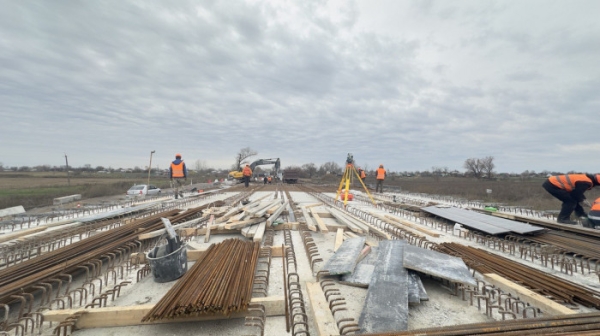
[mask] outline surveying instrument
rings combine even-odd
[[[337,203],[338,199],[342,193],[342,187],[345,186],[343,199],[345,208],[347,204],[349,191],[352,174],[353,172],[357,179],[361,184],[374,205],[376,205],[375,201],[360,177],[354,165],[354,161],[352,153],[348,153],[346,161],[346,166],[342,176],[342,178],[338,188],[334,203]]]

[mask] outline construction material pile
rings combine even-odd
[[[580,336],[589,335],[599,335],[600,331],[600,325],[598,322],[600,317],[600,313],[585,313],[587,314],[566,315],[529,319],[507,320],[484,323],[470,324],[422,329],[407,331],[399,331],[379,333],[362,334],[365,336],[407,336],[412,335],[427,336],[445,336],[478,335],[494,336],[507,335],[521,336],[530,335],[576,335]]]
[[[236,239],[229,239],[217,244],[213,244],[179,281],[165,295],[142,320],[142,322],[172,318],[182,316],[194,316],[199,314],[214,313],[227,314],[231,312],[246,310],[251,300],[255,269],[258,258],[260,245],[258,242],[249,242]]]
[[[454,243],[443,243],[438,246],[438,251],[448,254],[460,257],[472,268],[482,274],[494,273],[540,292],[556,301],[574,304],[576,303],[589,307],[600,308],[600,292],[591,289],[557,277],[503,257],[475,248]]]

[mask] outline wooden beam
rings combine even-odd
[[[5,242],[23,237],[28,235],[46,230],[48,228],[45,226],[39,226],[41,227],[32,228],[15,232],[7,234],[1,235],[0,236],[0,243]]]
[[[553,301],[518,284],[511,281],[497,274],[490,273],[488,274],[484,274],[484,280],[489,283],[501,288],[503,291],[508,292],[520,297],[522,300],[527,302],[540,309],[545,313],[553,315],[572,314],[576,314],[577,312],[571,309]]]
[[[130,306],[104,307],[100,308],[76,309],[52,310],[44,312],[44,321],[55,322],[62,322],[68,317],[77,312],[85,312],[77,321],[75,328],[80,329],[106,327],[115,327],[141,325],[203,321],[238,318],[243,318],[248,315],[248,311],[236,312],[228,315],[218,314],[204,314],[196,316],[184,317],[147,322],[141,322],[141,320],[155,305],[149,304],[150,305]],[[281,316],[285,314],[284,299],[283,295],[270,297],[252,298],[251,302],[265,305],[265,311],[267,316]]]
[[[385,215],[385,218],[401,224],[428,235],[436,238],[440,236],[440,233],[430,230],[410,221],[394,217],[395,216]],[[393,224],[395,223],[390,223]]]
[[[214,222],[214,215],[211,215],[207,223],[206,228],[206,232],[204,242],[207,243],[209,242],[210,238],[210,234],[211,226]]]
[[[305,282],[313,315],[318,335],[323,336],[339,335],[340,334],[334,317],[325,298],[324,292],[321,288],[319,283],[309,282]]]
[[[265,221],[265,219],[263,218],[254,218],[252,219],[243,221],[235,222],[229,224],[225,224],[224,228],[227,230],[240,229],[244,227],[259,223]]]
[[[138,235],[138,240],[144,240],[153,238],[158,237],[165,233],[166,233],[166,229],[161,229],[159,230],[154,231],[147,233]],[[173,229],[178,229],[197,224],[199,222],[205,218],[200,218],[192,220],[180,224],[174,225],[173,224]]]
[[[267,223],[263,221],[263,222],[257,225],[257,229],[253,237],[253,241],[256,242],[261,242],[263,238],[265,231]]]
[[[324,233],[328,233],[329,231],[327,227],[315,210],[314,212],[313,209],[310,209],[310,211],[312,215],[315,220],[320,231]]]
[[[285,203],[281,204],[280,204],[278,208],[273,212],[267,220],[267,227],[271,227],[274,221],[280,216],[281,212],[285,209],[287,204]]]
[[[337,229],[335,241],[334,246],[334,252],[338,250],[338,248],[342,245],[344,236],[344,232],[343,228],[338,228],[340,229]]]
[[[310,231],[316,232],[317,230],[317,229],[309,215],[307,209],[304,207],[301,208],[301,209],[307,226]]]

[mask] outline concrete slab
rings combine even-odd
[[[368,287],[372,277],[377,259],[378,252],[377,248],[371,248],[371,252],[362,260],[358,263],[354,270],[351,274],[345,274],[341,276],[340,283],[347,285],[366,288]]]
[[[462,259],[460,258],[410,245],[406,245],[404,251],[403,266],[409,269],[427,274],[454,282],[456,282],[472,286],[476,286],[476,282]]]
[[[332,275],[350,274],[354,271],[359,256],[366,242],[366,237],[358,237],[345,240],[340,247],[331,258],[327,261],[322,270],[328,271]]]
[[[359,320],[359,326],[362,333],[377,333],[387,331],[398,331],[407,330],[408,326],[408,272],[402,265],[404,247],[408,244],[402,240],[389,240],[380,242],[377,262],[373,276],[371,280],[363,308]]]
[[[0,217],[11,216],[13,215],[25,213],[25,210],[23,206],[17,206],[8,208],[2,209],[0,209]]]

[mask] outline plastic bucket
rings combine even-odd
[[[160,254],[161,249],[165,249],[166,245],[155,248],[147,254],[147,259],[152,271],[155,281],[160,283],[172,281],[177,279],[187,272],[187,251],[186,246],[184,243],[179,249],[165,256],[156,257],[157,254]]]

